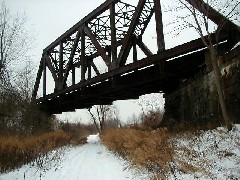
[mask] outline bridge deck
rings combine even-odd
[[[77,109],[87,108],[99,104],[110,104],[116,100],[135,99],[144,94],[158,92],[167,92],[173,90],[178,84],[180,80],[183,80],[205,67],[204,49],[201,50],[203,46],[200,39],[198,39],[158,54],[150,56],[136,62],[108,72],[72,86],[65,88],[64,90],[53,93],[39,99],[37,101],[41,109],[50,113],[59,113],[69,111],[73,111]],[[190,53],[183,56],[182,53]],[[194,50],[200,49],[198,52]]]

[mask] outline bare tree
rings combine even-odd
[[[87,109],[95,126],[99,133],[101,133],[104,129],[108,120],[118,119],[118,110],[116,106],[114,105],[97,105]]]
[[[22,66],[18,71],[14,77],[13,87],[14,86],[15,86],[20,95],[20,99],[21,97],[22,101],[24,101],[28,103],[31,101],[31,94],[34,84],[34,80],[35,69],[32,62],[31,61],[23,62],[26,63],[22,65]]]
[[[163,109],[164,101],[163,94],[159,93],[151,93],[153,94],[149,94],[142,96],[136,101],[139,106],[141,107],[142,111],[141,117],[148,117],[150,113],[151,114],[152,114],[156,112],[162,112],[163,115]]]
[[[195,0],[179,0],[180,6],[175,9],[186,9],[189,13],[182,16],[178,16],[178,22],[185,22],[181,25],[178,25],[177,28],[180,31],[185,28],[194,28],[201,37],[202,41],[209,51],[210,55],[211,63],[213,68],[214,76],[215,83],[220,104],[224,121],[225,126],[229,129],[232,127],[231,120],[228,113],[225,101],[223,84],[221,78],[221,71],[219,66],[218,61],[220,57],[218,49],[219,37],[220,33],[226,26],[226,24],[235,26],[237,26],[228,19],[230,19],[236,23],[239,23],[239,17],[240,13],[239,10],[240,2],[236,0],[226,0],[224,3],[220,1],[214,1],[206,0],[206,2],[199,0],[193,1]],[[212,35],[212,31],[211,20],[212,20],[216,23],[217,22],[217,29],[215,29],[215,36]],[[212,19],[216,14],[222,18],[215,21]],[[212,8],[212,6],[222,8],[218,10],[218,11]],[[201,7],[201,12],[196,9],[196,7]],[[237,28],[239,32],[239,27]]]
[[[21,59],[22,61],[23,57],[25,57],[31,43],[31,38],[29,38],[25,26],[26,19],[25,16],[15,15],[11,15],[9,10],[6,7],[4,1],[2,1],[0,5],[0,83],[4,82],[9,81],[9,74],[11,66],[11,65],[15,64]]]
[[[163,109],[164,100],[163,98],[163,94],[157,93],[151,93],[153,94],[148,94],[143,96],[139,96],[141,97],[135,102],[140,106],[141,106],[142,112],[144,114],[148,114],[146,113],[151,112],[158,111],[159,109]]]
[[[140,97],[136,102],[141,108],[142,110],[141,114],[138,117],[138,121],[140,121],[144,126],[153,127],[158,127],[162,121],[163,116],[164,112],[164,107],[163,109],[164,101],[163,94],[157,93],[151,93],[153,94],[148,94]],[[134,118],[134,117],[135,116],[131,117]]]
[[[26,19],[25,15],[20,15],[18,14],[14,15],[9,11],[5,5],[4,1],[0,1],[0,69],[0,132],[3,128],[7,133],[12,132],[17,134],[19,133],[30,132],[32,127],[41,129],[40,128],[48,122],[44,122],[40,125],[40,121],[41,113],[37,111],[37,109],[30,104],[30,99],[31,89],[33,86],[34,79],[33,78],[34,69],[31,60],[28,56],[28,53],[32,44],[32,39],[29,34],[26,27]]]

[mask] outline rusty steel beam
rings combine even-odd
[[[101,55],[97,52],[95,53],[91,55],[90,54],[90,58],[94,59],[100,56]],[[116,46],[118,47],[122,45],[123,44],[123,40],[120,40],[116,42]]]
[[[140,40],[139,41],[138,39],[137,44],[144,53],[146,56],[150,56],[153,55],[153,54],[149,48]]]
[[[90,13],[96,15],[94,18],[94,16],[86,18],[88,20],[81,24],[78,23],[79,27],[72,28],[51,44],[51,45],[44,49],[44,52],[49,53],[49,58],[50,56],[52,63],[52,68],[49,63],[49,66],[53,75],[53,66],[58,76],[58,82],[56,88],[57,91],[65,87],[70,72],[74,67],[80,67],[80,61],[73,63],[73,59],[76,53],[75,53],[77,48],[77,53],[82,57],[80,54],[82,48],[78,48],[79,36],[79,30],[85,28],[86,34],[89,36],[90,40],[87,37],[85,44],[85,48],[89,48],[85,50],[85,56],[87,55],[94,58],[101,56],[104,61],[107,65],[110,70],[115,68],[117,63],[117,47],[122,45],[123,41],[123,37],[116,37],[117,32],[116,25],[116,16],[120,21],[124,21],[125,15],[123,18],[123,15],[119,16],[116,13],[116,4],[120,1],[116,0],[108,1],[104,3],[98,8],[94,11],[97,13]],[[94,29],[84,27],[94,23],[96,19],[97,22],[101,18],[101,14],[107,10],[109,10],[111,15],[103,16],[109,18],[110,27],[109,24],[107,27],[112,28],[105,30],[107,34],[111,37],[110,44],[106,44],[107,46],[103,47],[101,36],[98,36],[94,30]],[[151,11],[147,10],[147,16],[143,22],[137,23],[137,26],[142,26],[143,24],[146,29],[146,22],[150,20],[149,13]],[[86,68],[84,63],[81,64],[82,78],[86,72]],[[73,69],[72,72],[72,84],[75,84],[75,73]],[[110,49],[107,57],[105,49],[108,45]],[[96,26],[104,27],[106,25],[98,22]],[[94,71],[98,74],[100,72],[93,66]],[[93,53],[90,52],[92,47],[94,47]],[[86,58],[79,58],[84,60],[86,62]],[[84,19],[83,20],[80,22],[84,22]],[[125,26],[124,22],[122,25]],[[124,4],[127,6],[129,4]],[[139,29],[142,30],[142,27]],[[53,77],[55,80],[57,79]],[[100,15],[99,17],[96,16]],[[108,23],[107,22],[102,23]]]
[[[95,64],[94,63],[93,61],[91,65],[98,76],[99,74],[100,76],[100,73]]]
[[[74,44],[73,44],[71,52],[68,63],[67,64],[65,71],[65,74],[63,78],[63,83],[65,84],[66,82],[71,68],[74,68],[72,67],[73,61],[73,59],[78,45],[81,35],[81,30],[79,29],[76,36],[75,41],[74,39]]]
[[[161,52],[165,50],[165,44],[163,30],[162,14],[160,0],[153,0],[154,2],[155,19],[156,26],[157,42],[158,52]]]
[[[205,46],[200,38],[173,48],[154,55],[150,56],[138,61],[119,68],[111,71],[112,72],[105,73],[98,76],[92,78],[87,81],[84,81],[69,87],[68,87],[53,94],[46,95],[46,97],[44,98],[40,98],[39,97],[38,102],[40,102],[45,99],[50,99],[60,95],[63,94],[73,91],[80,88],[89,86],[96,83],[102,82],[115,76],[130,72],[150,65],[157,64],[160,62],[180,56],[199,49],[205,48]],[[223,35],[220,40],[223,41],[228,37]]]
[[[64,64],[63,59],[63,42],[60,42],[59,46],[60,46],[59,61],[59,69],[58,73],[59,71],[58,78],[59,81],[58,82],[58,86],[61,90],[62,89],[64,88],[63,79],[63,62]]]
[[[48,52],[44,54],[47,54],[50,58],[51,60],[54,64],[56,71],[60,71],[59,70],[56,60],[53,58],[51,53]]]
[[[136,62],[138,59],[137,54],[137,50],[136,41],[133,45],[133,62]]]
[[[46,83],[47,85],[46,80],[46,75],[47,77],[46,72],[46,58],[44,58],[43,61],[43,97],[46,96]]]
[[[104,61],[108,68],[110,68],[111,62],[110,58],[106,55],[105,51],[101,46],[92,32],[86,25],[84,29],[84,30],[89,38],[90,38],[95,47],[96,47],[97,51],[100,55]]]
[[[145,19],[144,25],[145,25],[141,32],[142,33],[138,36],[142,37],[148,25],[149,24],[152,17],[154,13],[154,8],[153,8],[150,13],[148,18],[147,19],[146,21]]]
[[[86,64],[86,60],[85,49],[85,33],[83,29],[81,31],[81,56],[80,60],[81,68],[81,81],[85,81]]]
[[[72,70],[72,85],[75,85],[76,81],[76,78],[75,75],[76,77],[75,72],[75,67],[73,65]]]
[[[127,33],[124,39],[123,45],[122,45],[118,58],[118,62],[117,62],[118,67],[122,66],[126,63],[127,57],[128,56],[132,45],[132,41],[135,29],[139,20],[139,18],[144,7],[146,0],[139,0],[139,2],[133,17]]]
[[[171,64],[170,67],[175,67],[175,74],[171,74],[161,73],[157,66],[152,66],[148,68],[138,71],[134,73],[127,74],[123,76],[119,76],[119,79],[115,82],[113,87],[113,79],[109,79],[109,81],[104,81],[101,83],[94,86],[87,86],[84,92],[80,90],[77,93],[76,91],[70,94],[61,95],[54,100],[45,101],[45,107],[53,107],[54,102],[59,102],[58,99],[61,99],[61,102],[55,106],[56,110],[64,111],[66,107],[72,109],[80,108],[84,108],[88,105],[92,104],[92,105],[96,104],[101,98],[101,103],[105,103],[111,101],[122,99],[130,99],[139,96],[143,94],[148,93],[163,91],[163,92],[170,91],[179,83],[178,79],[185,76],[186,71],[189,77],[188,70],[192,71],[195,67],[196,68],[194,72],[198,71],[200,66],[204,61],[204,52],[200,51],[186,56],[182,56],[177,59],[173,61],[168,61],[169,64]],[[179,68],[178,64],[185,65]],[[193,57],[196,57],[197,54],[197,58],[192,61]]]
[[[37,75],[34,86],[32,96],[32,101],[34,101],[36,99],[38,90],[39,88],[40,83],[42,75],[44,65],[43,61],[44,62],[43,58],[42,56],[39,67],[37,74]]]
[[[52,65],[51,61],[48,55],[46,55],[45,58],[45,65],[47,66],[51,73],[54,81],[55,82],[55,86],[58,90],[59,86],[58,81],[59,81],[55,70],[53,66]]]
[[[64,40],[78,30],[81,26],[86,24],[88,22],[95,18],[99,15],[106,11],[108,8],[109,10],[109,5],[113,3],[115,4],[119,2],[121,0],[107,0],[97,8],[90,13],[76,24],[71,28],[68,30],[58,38],[46,48],[45,47],[44,52],[51,50],[55,47],[60,43],[60,41]]]
[[[116,31],[116,26],[115,11],[115,5],[113,2],[110,6],[110,18],[111,34],[111,49],[112,63],[112,67],[110,68],[114,68],[116,67],[117,55],[117,46]]]
[[[90,79],[92,75],[91,70],[91,65],[90,64],[87,66],[88,70],[88,79]]]

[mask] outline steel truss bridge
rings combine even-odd
[[[178,87],[180,81],[190,77],[205,67],[205,50],[201,38],[176,47],[166,50],[163,32],[162,14],[160,0],[139,0],[137,7],[131,5],[118,0],[106,0],[106,1],[44,49],[41,60],[33,92],[33,98],[41,110],[51,113],[60,113],[70,111],[77,109],[88,108],[94,105],[104,105],[111,104],[116,100],[135,99],[144,94],[156,92],[170,92]],[[235,42],[234,36],[239,32],[239,27],[227,20],[219,13],[210,7],[201,0],[185,0],[200,12],[208,16],[217,25],[221,24],[223,20],[226,20],[226,30],[220,34],[220,40],[230,48]],[[158,52],[154,55],[143,41],[143,36],[152,16],[155,20],[156,38]],[[47,94],[47,70],[51,74],[55,87],[53,93]],[[107,69],[107,72],[101,73],[96,61],[103,61]],[[42,97],[37,98],[37,94],[40,84],[42,85]],[[145,54],[145,58],[139,59],[138,54],[139,49]],[[126,64],[130,52],[132,52],[132,63]]]

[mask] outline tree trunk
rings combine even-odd
[[[232,127],[231,121],[229,115],[227,111],[226,104],[224,96],[224,90],[222,86],[221,79],[221,73],[219,65],[217,63],[217,57],[216,50],[211,49],[210,51],[211,57],[211,61],[213,68],[214,73],[215,83],[217,90],[219,101],[221,108],[222,114],[224,121],[225,126],[230,130]]]
[[[95,126],[98,132],[101,133],[101,131],[99,127],[97,121],[96,123],[96,119],[90,109],[88,109],[88,113],[89,112],[91,116]]]

